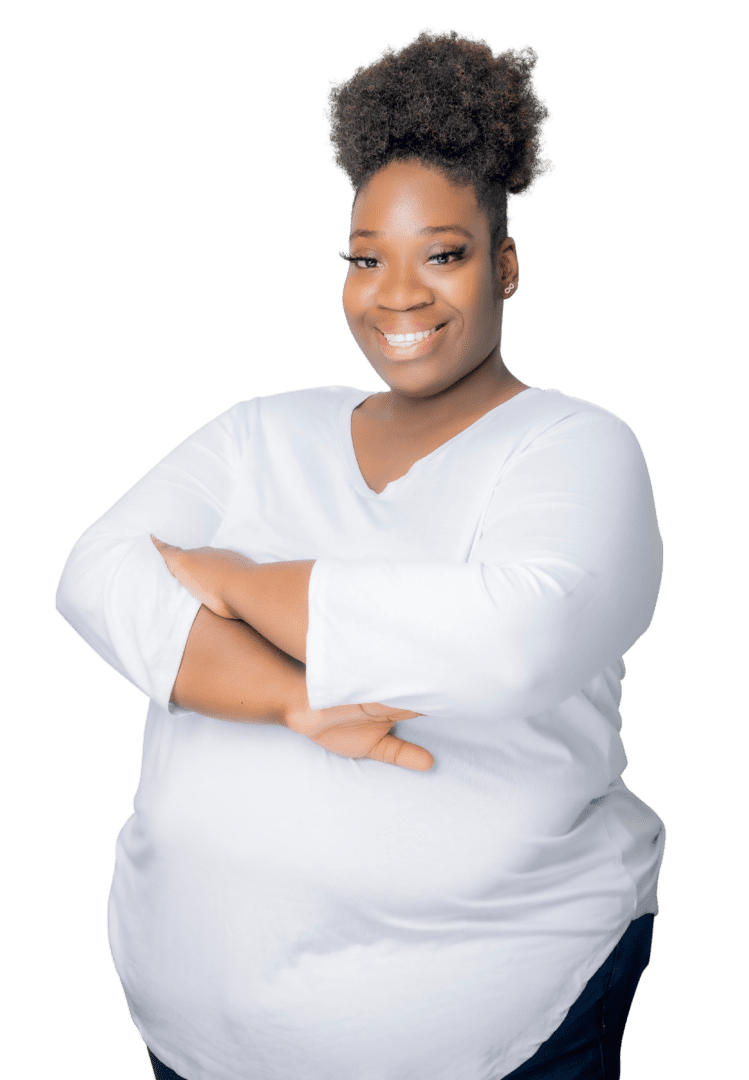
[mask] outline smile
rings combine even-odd
[[[411,345],[428,337],[436,331],[439,327],[435,326],[429,330],[411,334],[388,334],[383,332],[383,335],[390,345],[404,346],[405,345]]]
[[[378,331],[383,349],[391,359],[405,359],[420,356],[430,348],[433,341],[447,324],[439,324],[429,330],[406,334],[387,334],[382,331]]]

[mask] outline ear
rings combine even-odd
[[[508,236],[502,241],[496,255],[497,284],[499,291],[499,297],[504,300],[510,298],[517,290],[519,282],[519,269],[514,239]]]

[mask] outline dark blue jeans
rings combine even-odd
[[[619,1080],[621,1043],[628,1014],[641,975],[649,962],[654,918],[650,913],[633,921],[613,951],[590,980],[560,1026],[530,1059],[506,1076],[503,1080]],[[156,1080],[185,1080],[158,1060],[149,1049]]]

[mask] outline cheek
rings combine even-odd
[[[480,330],[487,321],[489,317],[492,304],[491,289],[487,287],[487,283],[484,276],[477,275],[464,278],[455,289],[451,298],[455,307],[462,312],[465,320],[475,331]]]
[[[342,298],[343,305],[347,320],[351,321],[356,315],[361,306],[359,295],[359,291],[353,284],[349,276],[344,283]]]
[[[369,307],[366,294],[366,288],[360,283],[355,283],[351,278],[347,278],[344,284],[342,299],[344,311],[347,323],[351,332],[357,340],[365,333],[365,328],[362,324],[362,319]]]
[[[496,322],[498,297],[496,291],[496,286],[490,276],[482,276],[480,280],[476,280],[471,299],[473,304],[474,324],[488,331],[492,330]]]

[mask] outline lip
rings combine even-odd
[[[444,323],[428,337],[406,348],[390,345],[387,340],[382,329],[377,328],[380,347],[387,358],[394,361],[405,361],[421,357],[433,348],[448,324]],[[416,333],[430,330],[434,324],[419,328],[413,326],[408,329],[386,327],[387,333]]]
[[[422,324],[413,324],[406,327],[394,324],[378,326],[377,328],[380,332],[392,335],[395,334],[405,334],[426,332],[436,326],[442,325],[431,322]]]

